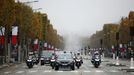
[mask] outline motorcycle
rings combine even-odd
[[[52,57],[50,61],[50,64],[52,68],[53,70],[55,66],[55,57]]]
[[[33,68],[33,66],[34,64],[32,59],[28,59],[27,58],[26,63],[28,67],[29,68]]]
[[[75,62],[76,64],[76,66],[79,70],[80,65],[81,67],[82,61],[80,58],[76,58]]]
[[[33,59],[33,63],[37,65],[38,65],[39,61],[40,60],[36,57],[34,58]]]
[[[95,56],[94,60],[93,58],[92,60],[93,61],[91,61],[95,68],[98,68],[101,63],[101,60],[99,56]]]

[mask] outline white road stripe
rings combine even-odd
[[[120,72],[115,70],[114,70],[110,70],[110,72]]]
[[[99,70],[94,71],[97,72],[103,72],[105,71]]]
[[[53,72],[50,70],[45,70],[47,71],[42,71],[45,72]]]
[[[4,72],[4,74],[8,74],[12,72]]]
[[[85,72],[92,72],[90,71],[82,71]]]
[[[131,74],[134,74],[134,72],[131,72]]]
[[[56,71],[59,72],[64,72],[62,71]]]
[[[69,71],[72,72],[79,72],[77,71]]]
[[[33,71],[29,71],[29,73],[34,73],[38,71],[36,70],[31,70]]]
[[[19,72],[15,72],[18,73],[23,73],[25,71],[17,71]]]

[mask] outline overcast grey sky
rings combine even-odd
[[[134,0],[37,0],[40,2],[36,3],[33,3],[32,6],[35,9],[42,8],[41,12],[49,14],[48,15],[48,17],[53,25],[56,30],[57,28],[58,34],[63,35],[68,35],[72,37],[68,37],[68,41],[66,43],[68,48],[79,46],[78,44],[79,42],[78,37],[76,41],[75,37],[76,38],[75,34],[77,37],[82,36],[89,36],[97,31],[102,29],[104,24],[107,23],[119,23],[119,22],[122,16],[127,17],[130,11],[134,11]],[[28,1],[32,1],[34,0],[30,0]],[[72,41],[73,39],[73,43],[72,45]],[[74,44],[75,42],[75,46]]]
[[[96,32],[96,30],[101,30],[104,24],[107,23],[118,23],[120,20],[122,16],[128,16],[129,12],[132,10],[134,10],[134,0],[37,0],[40,2],[33,4],[34,9],[38,8],[42,8],[43,9],[39,11],[49,14],[48,15],[48,19],[49,18],[54,27],[55,28],[57,29],[59,34],[64,35],[62,34],[67,34],[74,33],[82,35],[90,35]]]

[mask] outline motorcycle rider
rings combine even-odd
[[[92,57],[92,61],[91,62],[93,63],[95,58],[98,57],[99,57],[100,61],[101,64],[101,57],[99,52],[97,51],[95,51]]]
[[[55,53],[52,53],[51,59],[56,59],[57,55],[56,57]]]
[[[78,51],[76,58],[76,59],[80,59],[81,61],[82,64],[83,62],[83,61],[82,57]]]

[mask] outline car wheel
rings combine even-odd
[[[30,65],[28,67],[29,69],[33,67],[34,66]]]
[[[54,69],[54,66],[52,66],[52,69]]]
[[[56,65],[55,70],[59,70],[59,66],[57,66]]]
[[[70,67],[72,68],[70,69],[75,70],[75,66],[74,65]]]
[[[41,63],[41,65],[44,65],[44,63]]]
[[[94,68],[98,68],[100,66],[96,65],[93,65],[96,67]]]
[[[77,66],[78,70],[80,66]]]

